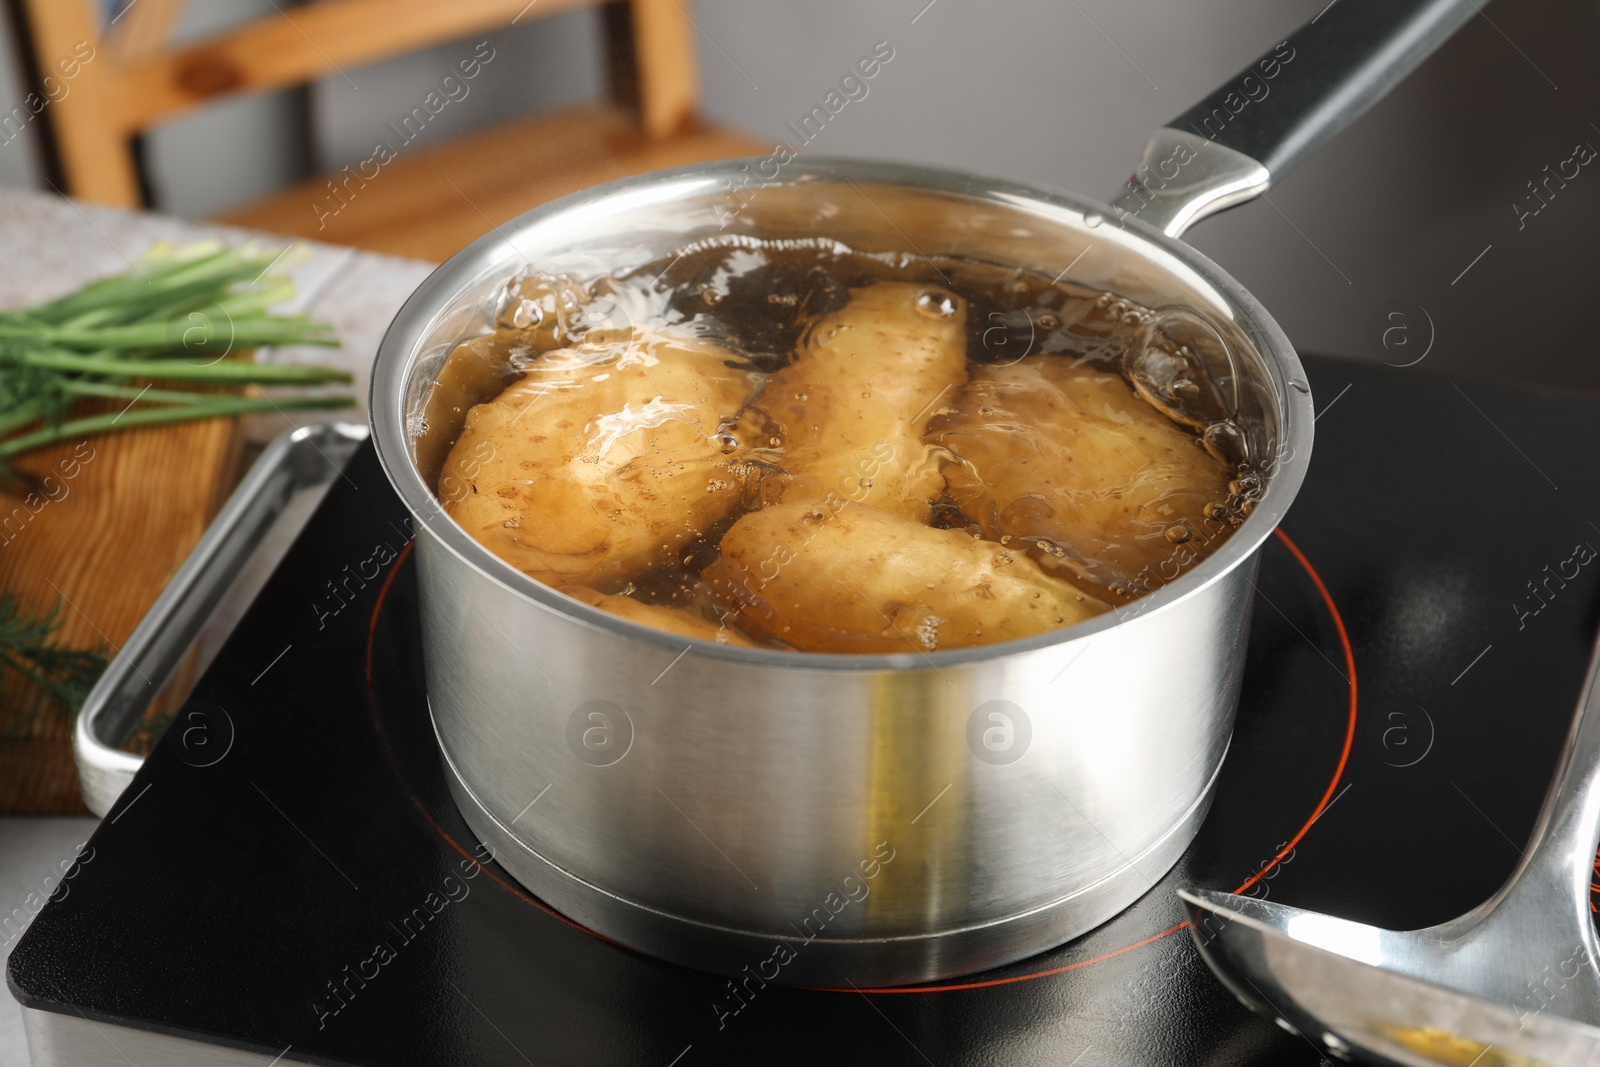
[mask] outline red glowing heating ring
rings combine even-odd
[[[1590,902],[1591,912],[1600,913],[1600,905],[1596,904],[1595,895],[1600,893],[1600,850],[1597,850],[1593,876],[1591,880],[1591,898]]]
[[[1336,628],[1345,660],[1349,691],[1348,720],[1342,751],[1330,781],[1316,808],[1296,833],[1266,864],[1233,891],[1239,894],[1249,889],[1277,866],[1295,848],[1329,804],[1346,767],[1355,734],[1357,711],[1357,682],[1353,652],[1343,619],[1325,583],[1299,548],[1280,528],[1275,534],[1309,576],[1322,597]],[[1186,921],[1111,952],[1058,967],[1022,975],[970,982],[905,987],[826,990],[884,995],[957,991],[1012,984],[1052,976],[1096,964],[1161,940],[1190,926]],[[366,657],[366,674],[369,708],[375,729],[382,738],[372,680],[372,660],[378,621],[394,578],[412,550],[409,543],[393,563],[380,589],[369,624]],[[479,864],[480,871],[504,889],[557,920],[611,944],[615,942],[563,916],[517,886]],[[419,799],[406,788],[407,796],[437,834],[464,858],[476,864],[477,860],[439,825]],[[404,789],[404,779],[386,742],[385,755]],[[1596,880],[1600,884],[1600,856],[1596,859]]]

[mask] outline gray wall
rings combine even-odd
[[[1489,6],[1400,90],[1259,201],[1199,225],[1189,238],[1255,291],[1304,350],[1400,361],[1379,342],[1394,313],[1405,313],[1419,338],[1431,318],[1436,338],[1426,367],[1600,390],[1600,362],[1586,314],[1600,279],[1600,163],[1590,165],[1520,230],[1512,204],[1545,166],[1566,159],[1579,140],[1600,147],[1596,52],[1600,7],[1591,0],[1522,0]],[[896,50],[865,99],[852,103],[805,151],[896,158],[969,168],[1106,197],[1136,160],[1145,135],[1319,10],[1327,0],[1023,0],[983,4],[957,0],[697,0],[705,112],[767,138],[816,105],[853,61],[883,39]],[[427,93],[463,46],[458,44],[325,79],[305,92],[243,102],[171,124],[151,138],[149,167],[160,207],[201,216],[296,176],[364,157],[386,122]],[[599,92],[598,35],[591,11],[513,27],[494,36],[497,56],[465,100],[428,128],[428,136],[449,135]],[[271,6],[271,0],[206,0],[185,30],[193,34]],[[0,181],[29,181],[27,147],[0,147]],[[13,71],[0,71],[0,90],[17,95]]]

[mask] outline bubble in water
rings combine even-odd
[[[1214,423],[1206,428],[1201,439],[1202,444],[1210,454],[1225,462],[1235,464],[1242,462],[1247,458],[1248,448],[1246,439],[1241,429],[1232,420]]]
[[[795,400],[803,402],[808,400],[808,395],[803,392],[796,392],[794,395]]]
[[[1085,225],[1090,228],[1096,228],[1100,226],[1104,220],[1102,215],[1098,213],[1090,213],[1085,215],[1083,220]]]
[[[1242,496],[1252,496],[1259,492],[1261,485],[1259,475],[1252,471],[1244,472],[1239,478],[1229,481],[1228,488],[1231,493]]]
[[[1235,376],[1230,350],[1215,327],[1195,311],[1184,308],[1166,308],[1146,321],[1125,358],[1125,369],[1130,382],[1141,396],[1173,420],[1204,432],[1209,426],[1230,420],[1237,407]]]
[[[948,318],[956,314],[957,306],[955,299],[951,294],[935,289],[923,291],[917,298],[915,307],[919,312],[931,318]]]
[[[523,297],[519,302],[512,316],[513,325],[518,328],[525,329],[538,324],[543,320],[544,314],[542,309],[532,300]]]
[[[1190,540],[1191,534],[1188,528],[1180,522],[1167,527],[1165,531],[1165,537],[1171,544],[1182,544]]]
[[[1039,316],[1036,321],[1040,329],[1047,331],[1053,331],[1059,328],[1060,324],[1060,319],[1054,314],[1046,313]]]
[[[709,306],[714,306],[720,302],[723,294],[718,290],[708,286],[701,294],[704,303]]]

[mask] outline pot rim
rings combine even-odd
[[[1280,423],[1278,456],[1263,495],[1238,529],[1211,555],[1173,581],[1103,615],[1031,637],[941,651],[863,654],[808,653],[760,647],[750,648],[679,635],[615,617],[527,576],[483,547],[443,511],[413,460],[407,429],[406,391],[417,352],[464,284],[516,246],[510,236],[563,216],[677,201],[699,192],[710,193],[747,179],[759,156],[650,172],[595,186],[546,203],[484,233],[433,271],[402,305],[380,342],[370,378],[369,417],[375,449],[387,477],[414,520],[457,559],[509,591],[577,622],[674,652],[753,666],[806,670],[866,672],[928,670],[991,661],[1090,639],[1118,626],[1156,614],[1205,590],[1249,559],[1280,522],[1303,483],[1313,440],[1313,405],[1310,393],[1288,385],[1307,381],[1297,353],[1277,323],[1248,290],[1195,248],[1136,218],[1079,195],[972,172],[906,163],[818,157],[787,164],[797,171],[764,184],[789,186],[821,182],[893,185],[960,196],[1049,215],[1098,215],[1131,233],[1122,254],[1152,248],[1177,261],[1220,296],[1237,325],[1256,346],[1269,377]]]

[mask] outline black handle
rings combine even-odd
[[[1335,0],[1317,16],[1241,73],[1167,125],[1173,129],[1192,133],[1257,160],[1275,181],[1345,127],[1414,70],[1430,54],[1480,9],[1475,0]]]

